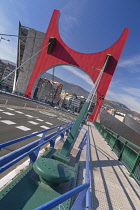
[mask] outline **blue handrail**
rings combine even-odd
[[[42,133],[42,134],[46,132],[47,131],[54,130],[52,129],[59,128],[65,125],[65,126],[73,124],[75,122],[69,122],[67,123],[66,123],[52,127],[53,128],[46,129],[42,131],[37,132],[32,134],[30,134],[26,136],[21,137],[7,142],[0,144],[0,149],[1,149],[7,146],[14,144],[18,142],[20,142],[29,138],[33,137]]]
[[[71,128],[73,124],[73,122],[69,122],[71,123],[68,123],[53,127],[54,128],[44,130],[39,132],[37,132],[33,135],[37,135],[40,133],[44,133],[51,130],[55,128],[58,128],[58,130],[46,136],[42,135],[44,136],[40,139],[28,144],[27,145],[12,152],[8,154],[7,154],[0,158],[0,173],[1,173],[9,168],[13,165],[21,160],[25,157],[32,154],[34,152],[42,146],[47,143],[50,142],[51,145],[51,143],[52,139],[54,144],[54,139],[55,139],[60,135]],[[32,135],[32,134],[18,139],[17,138],[15,142],[13,139],[13,144],[31,137]],[[11,142],[7,142],[0,145],[3,147],[11,145]],[[60,129],[60,128],[65,125],[66,125],[64,128]],[[38,154],[38,152],[36,155],[36,159]],[[31,158],[30,156],[30,160],[31,162]],[[42,140],[42,141],[39,140],[43,139]],[[35,162],[35,159],[34,160]]]
[[[79,151],[83,150],[83,148],[86,144],[86,166],[85,183],[81,185],[50,201],[34,209],[35,210],[48,210],[53,208],[60,204],[68,199],[73,197],[74,195],[78,194],[78,195],[72,207],[73,210],[76,209],[79,204],[79,199],[81,204],[81,209],[83,209],[82,204],[85,194],[86,196],[86,209],[90,208],[90,191],[89,187],[90,185],[89,166],[89,138],[88,129],[87,131],[84,127],[80,128],[86,130],[79,146]],[[67,125],[67,126],[61,129],[60,129],[62,125],[53,127],[51,130],[54,128],[58,128],[58,130],[46,136],[44,136],[40,139],[23,147],[0,158],[0,163],[2,166],[0,170],[2,172],[16,163],[28,155],[30,155],[34,152],[38,150],[42,146],[48,142],[50,142],[59,135],[72,127],[73,123],[74,122],[63,124],[63,125]],[[13,144],[19,142],[20,139],[24,140],[28,136],[17,139],[16,140],[15,142],[13,139]],[[44,133],[48,131],[49,129],[43,131],[37,132],[34,134],[38,135],[38,133]],[[29,139],[32,134],[28,135]],[[41,141],[42,139],[43,137],[43,142]],[[80,132],[84,133],[81,131],[80,131]],[[12,156],[12,161],[11,159]]]
[[[90,183],[85,183],[81,185],[60,196],[44,204],[39,207],[38,207],[33,210],[49,210],[55,207],[68,199],[72,197],[78,193],[86,189],[90,186]]]
[[[87,134],[87,138],[86,153],[86,183],[90,182],[89,167],[89,134],[87,131],[86,136]],[[90,206],[90,190],[89,187],[86,193],[86,208],[89,208]]]
[[[78,197],[77,198],[72,207],[72,210],[78,209],[76,208],[83,209],[83,206],[79,207],[79,202],[77,201],[83,199],[83,196],[80,195],[81,192],[86,193],[86,208],[84,209],[89,209],[90,207],[90,184],[89,167],[89,135],[87,130],[85,128],[86,132],[85,135],[83,137],[82,142],[86,137],[86,170],[85,179],[85,183],[75,188],[52,200],[34,209],[35,210],[49,210],[61,204],[68,199],[73,197],[75,195],[79,193]],[[81,147],[81,143],[80,143],[79,147],[81,151],[85,144],[83,144],[82,143],[83,147]],[[83,200],[80,202],[82,203]]]

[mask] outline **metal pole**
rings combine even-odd
[[[87,111],[89,107],[90,101],[91,100],[93,95],[95,95],[95,93],[101,79],[102,75],[106,68],[109,60],[110,55],[107,55],[105,62],[101,71],[95,83],[95,84],[90,93],[81,110],[73,126],[72,127],[72,128],[62,148],[59,153],[61,156],[62,154],[62,159],[68,155],[70,151],[71,146],[73,142],[76,138],[78,134],[79,127],[81,123],[82,122],[85,115],[86,113],[87,115]],[[55,157],[55,154],[54,155]]]

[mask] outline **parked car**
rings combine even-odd
[[[55,106],[54,109],[58,109],[59,111],[60,107],[56,106]]]

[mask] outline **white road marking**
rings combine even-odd
[[[39,126],[44,129],[49,129],[49,127],[45,126]]]
[[[65,122],[69,122],[69,120],[64,118],[57,118],[57,119],[62,121]]]
[[[34,116],[28,115],[24,115],[28,117],[32,117]]]
[[[43,121],[45,120],[39,119],[35,119],[39,121]]]
[[[3,112],[4,114],[11,115],[15,115],[15,114],[8,112]]]
[[[44,122],[50,125],[54,125],[53,124],[49,122]]]
[[[30,128],[23,126],[17,126],[15,127],[21,130],[25,131],[32,130]]]
[[[25,114],[23,112],[19,111],[15,111],[15,112],[21,114]]]
[[[43,133],[39,134],[35,136],[42,137]],[[33,134],[37,132],[39,131],[37,131],[32,133]]]
[[[9,120],[2,120],[0,121],[8,125],[16,124],[16,123]]]
[[[1,109],[0,109],[0,111],[5,111]]]
[[[53,114],[48,112],[42,111],[38,111],[41,113],[49,116],[55,117],[57,116]]]
[[[13,110],[15,109],[9,108],[5,108],[9,110]]]
[[[34,125],[38,125],[38,123],[33,121],[27,121],[30,123]]]
[[[36,136],[41,137],[42,137],[43,134],[39,134]]]

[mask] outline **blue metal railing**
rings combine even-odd
[[[71,129],[73,122],[63,124],[55,127],[38,132],[35,133],[12,141],[1,144],[0,143],[0,148],[3,148],[12,144],[19,142],[37,135],[41,133],[43,134],[42,138],[10,153],[0,158],[0,165],[1,167],[0,172],[4,171],[25,157],[29,155],[30,159],[30,162],[34,162],[36,159],[39,151],[41,147],[42,146],[48,142],[50,142],[50,146],[52,145],[53,148],[54,144],[54,143],[57,137],[58,136]],[[79,186],[48,202],[36,208],[35,210],[48,210],[53,208],[59,205],[62,205],[63,202],[70,198],[71,198],[77,194],[79,194],[78,195],[71,209],[72,210],[74,210],[83,209],[82,205],[85,197],[86,195],[86,205],[85,209],[89,209],[90,207],[90,191],[89,186],[90,186],[89,165],[89,136],[88,131],[84,128],[82,127],[80,128],[85,130],[85,132],[79,130],[83,133],[83,137],[79,146],[79,152],[81,152],[82,151],[84,146],[86,145],[86,168],[85,179],[85,183]],[[59,128],[54,132],[46,136],[46,132],[54,129]],[[30,155],[36,152],[37,150],[36,157],[33,161]],[[60,127],[65,126],[64,129]],[[64,135],[61,136],[64,137]]]
[[[82,144],[80,143],[79,147],[79,151],[80,149],[81,151],[86,143],[86,168],[85,179],[85,183],[75,188],[52,200],[34,209],[35,210],[49,210],[61,204],[68,199],[71,198],[77,194],[79,194],[78,195],[71,209],[72,210],[79,210],[84,209],[82,206],[85,195],[86,195],[86,205],[85,209],[88,209],[90,208],[90,184],[89,167],[89,135],[87,129],[82,139]]]
[[[23,141],[37,135],[42,133],[43,134],[41,138],[14,151],[8,154],[7,154],[0,158],[0,173],[1,173],[9,168],[13,165],[21,160],[25,157],[29,155],[30,157],[30,162],[34,162],[36,159],[38,155],[40,148],[40,147],[49,142],[51,147],[53,147],[56,139],[59,136],[64,137],[64,133],[71,129],[72,126],[74,122],[69,122],[71,123],[67,123],[56,126],[52,128],[51,128],[32,134],[4,143],[0,144],[0,149],[8,146],[12,144],[19,143],[17,142]],[[57,130],[50,134],[46,136],[46,132],[56,129],[57,127]],[[34,153],[35,155],[33,159],[31,153]],[[62,126],[66,126],[64,127],[62,129]]]

